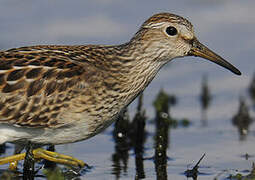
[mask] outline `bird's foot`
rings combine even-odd
[[[10,165],[9,165],[9,170],[11,170],[11,171],[17,171],[18,161],[13,161],[13,162],[10,162]],[[1,164],[1,162],[0,163]],[[1,160],[0,160],[1,161]]]
[[[57,163],[72,166],[79,167],[81,168],[87,165],[83,162],[83,161],[70,156],[69,156],[55,152],[48,151],[41,148],[37,148],[39,149],[35,149],[31,152],[33,152],[34,159],[39,160],[39,159],[43,159]],[[25,159],[26,153],[20,153],[22,154],[18,154],[6,157],[0,158],[0,165],[10,163],[9,169],[11,170],[15,170],[17,169],[18,161],[23,160]]]
[[[61,164],[70,165],[70,166],[74,166],[82,168],[83,167],[87,165],[81,160],[75,158],[71,156],[66,155],[55,152],[50,151],[42,149],[43,148],[39,148],[34,150],[33,149],[34,158],[37,159],[46,159],[46,160]]]
[[[25,153],[20,153],[22,154],[18,154],[6,157],[1,157],[0,160],[0,165],[1,165],[5,164],[10,163],[9,168],[10,170],[15,171],[17,170],[18,161],[23,160],[24,160],[25,156]]]

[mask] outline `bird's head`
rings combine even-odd
[[[198,41],[194,33],[193,25],[186,19],[177,15],[172,14],[168,13],[162,13],[154,15],[145,21],[133,39],[143,45],[140,48],[144,48],[145,54],[150,53],[154,55],[154,60],[159,61],[164,61],[166,62],[174,58],[188,56],[198,56],[211,61],[220,65],[228,69],[237,75],[241,75],[241,72],[236,68],[221,57],[209,49]]]

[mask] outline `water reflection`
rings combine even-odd
[[[209,108],[212,98],[208,84],[208,79],[206,75],[204,75],[202,81],[201,92],[200,99],[202,112],[201,110],[201,120],[202,126],[206,126],[208,125],[207,114],[207,109]]]
[[[127,171],[128,165],[128,160],[129,156],[128,152],[130,148],[130,141],[128,135],[129,134],[128,132],[130,128],[130,124],[129,119],[128,112],[126,109],[123,113],[123,115],[118,118],[115,124],[115,126],[113,132],[113,138],[115,142],[115,151],[112,156],[113,167],[112,172],[116,176],[116,180],[120,178],[121,172],[123,171],[124,175]]]
[[[128,165],[128,159],[129,157],[128,152],[130,149],[134,149],[135,155],[136,172],[135,179],[143,179],[147,177],[144,170],[144,144],[146,140],[146,133],[145,129],[146,121],[145,111],[142,107],[143,96],[141,95],[138,101],[137,111],[131,123],[127,111],[124,112],[123,116],[119,117],[115,125],[113,132],[113,138],[115,142],[115,151],[113,155],[112,154],[113,168],[112,173],[115,174],[116,179],[120,178],[122,171],[125,175]],[[176,120],[172,119],[169,113],[169,107],[176,104],[176,98],[167,94],[161,89],[154,103],[154,107],[156,112],[155,125],[155,152],[154,156],[155,164],[155,168],[157,179],[162,180],[167,179],[167,149],[169,146],[169,134],[171,125],[176,125]]]
[[[155,121],[156,125],[155,130],[155,169],[157,177],[158,180],[166,180],[167,178],[167,158],[168,160],[167,153],[167,149],[169,145],[169,136],[170,132],[171,118],[169,114],[169,110],[170,106],[176,104],[176,99],[174,96],[170,96],[167,94],[162,90],[161,90],[158,95],[155,101],[154,100],[154,105],[156,112],[156,116]]]
[[[249,127],[252,122],[252,118],[250,117],[249,110],[247,106],[243,97],[240,97],[239,102],[239,108],[237,114],[235,115],[234,116],[232,120],[232,124],[238,128],[239,135],[239,139],[241,140],[245,140],[249,130]]]
[[[124,175],[128,167],[128,160],[129,156],[128,152],[130,149],[134,149],[135,154],[136,174],[135,179],[141,179],[145,178],[144,166],[143,163],[144,145],[146,138],[145,123],[146,119],[145,114],[145,110],[143,110],[142,105],[143,96],[142,93],[139,97],[137,111],[132,122],[130,122],[127,109],[125,110],[123,115],[119,117],[115,124],[113,132],[113,138],[115,142],[115,151],[113,155],[112,154],[113,168],[112,173],[116,175],[116,179],[119,179],[122,172],[122,170]]]
[[[137,111],[131,125],[133,130],[132,132],[131,130],[131,139],[132,145],[134,149],[135,154],[136,174],[135,179],[143,179],[145,178],[144,165],[143,160],[144,148],[144,144],[146,140],[145,122],[146,120],[145,111],[142,106],[143,104],[143,95],[142,93],[139,97],[137,109]]]

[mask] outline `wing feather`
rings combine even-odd
[[[84,75],[86,68],[68,57],[69,52],[62,50],[66,48],[52,48],[40,46],[41,47],[27,47],[0,52],[0,123],[12,124],[17,126],[36,127],[48,127],[52,128],[66,125],[58,119],[59,115],[63,112],[68,110],[71,102],[85,87],[81,85],[82,81],[80,77]]]

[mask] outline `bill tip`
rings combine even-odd
[[[243,74],[237,69],[234,71],[233,71],[235,74],[240,76],[241,75]]]

